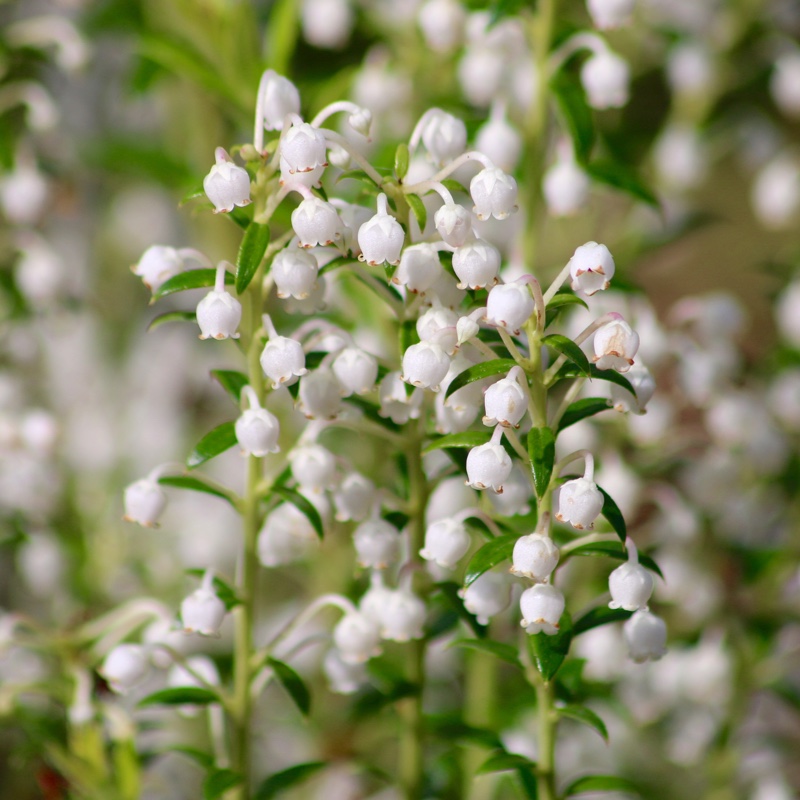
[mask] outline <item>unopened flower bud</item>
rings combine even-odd
[[[381,636],[385,639],[400,642],[404,642],[414,639],[420,639],[424,635],[423,628],[426,616],[426,610],[425,603],[409,591],[399,589],[389,593],[384,607],[381,614]]]
[[[204,578],[202,586],[185,598],[181,604],[181,615],[184,631],[188,633],[198,633],[205,636],[218,636],[220,627],[226,614],[226,606],[213,589],[212,575],[209,570]]]
[[[497,493],[503,492],[503,483],[510,475],[513,464],[511,459],[499,441],[496,433],[503,430],[498,426],[492,440],[483,445],[472,448],[468,454],[466,464],[467,478],[466,485],[479,490],[490,488]]]
[[[429,388],[435,391],[439,391],[441,382],[446,375],[450,366],[450,359],[443,348],[433,343],[423,341],[415,345],[410,346],[404,353],[402,364],[402,380],[416,387]]]
[[[298,118],[282,136],[280,142],[280,152],[287,165],[289,174],[309,172],[320,167],[327,167],[326,152],[326,141],[324,135],[316,128],[307,123],[301,122]]]
[[[587,101],[591,107],[600,110],[611,108],[620,108],[628,102],[629,69],[626,61],[607,49],[592,55],[584,64],[581,70],[580,77],[587,96]]]
[[[433,160],[441,166],[453,160],[466,150],[467,134],[466,127],[463,121],[440,109],[430,109],[426,114],[421,133],[422,142]]]
[[[615,272],[615,263],[608,249],[605,245],[590,241],[576,249],[568,264],[570,271],[572,290],[581,291],[590,296],[598,291],[607,289]]]
[[[524,373],[520,374],[520,370],[511,370],[514,374],[510,373],[504,378],[490,386],[486,391],[484,398],[485,408],[485,414],[482,421],[486,425],[496,425],[518,427],[521,420],[527,409],[527,397],[519,381],[520,377],[524,380]]]
[[[375,485],[369,479],[358,473],[351,473],[344,478],[333,495],[333,499],[336,510],[336,520],[341,521],[347,521],[351,520],[360,521],[366,518],[375,498]]]
[[[384,569],[397,560],[399,552],[400,537],[397,529],[388,522],[380,518],[374,518],[361,523],[356,529],[353,535],[358,564],[363,567],[377,569]]]
[[[577,530],[590,529],[603,508],[604,498],[594,481],[583,477],[566,482],[562,485],[559,495],[559,509],[555,516],[558,521],[570,523]]]
[[[425,545],[419,552],[424,559],[435,563],[447,569],[454,569],[459,561],[469,549],[472,540],[463,522],[449,518],[445,518],[432,523],[427,527],[425,537]]]
[[[377,381],[378,367],[376,359],[371,355],[356,347],[348,347],[341,351],[336,357],[333,363],[332,368],[344,396],[348,396],[352,394],[364,394],[373,390]]]
[[[638,562],[638,551],[632,540],[629,538],[625,541],[628,552],[628,561],[611,572],[609,579],[609,590],[612,598],[608,608],[616,609],[620,608],[630,611],[635,611],[646,607],[654,588],[654,581],[651,573]]]
[[[518,189],[514,178],[497,167],[483,169],[473,177],[470,183],[470,192],[474,205],[474,212],[479,220],[487,220],[492,216],[499,220],[504,219],[517,210],[516,202]]]
[[[310,253],[291,247],[287,247],[277,253],[273,260],[270,272],[277,288],[277,294],[279,298],[293,297],[297,299],[306,299],[313,290],[316,282],[319,270],[316,258]]]
[[[341,240],[344,233],[344,225],[336,210],[331,204],[316,197],[310,197],[303,200],[292,213],[291,217],[292,227],[298,237],[301,247],[307,248],[319,245],[330,245]]]
[[[472,216],[469,211],[457,204],[446,203],[435,212],[434,223],[438,233],[445,243],[453,247],[460,247],[465,243],[471,234],[472,228]]]
[[[345,615],[336,626],[333,631],[333,639],[340,656],[345,663],[362,663],[381,653],[381,649],[379,645],[380,637],[380,630],[376,622],[360,612],[353,612]]]
[[[325,367],[321,367],[303,376],[300,382],[299,393],[299,407],[306,417],[313,419],[334,419],[338,414],[341,408],[341,398],[338,381],[331,370]]]
[[[474,239],[457,248],[454,253],[452,262],[454,271],[459,280],[458,288],[481,289],[496,283],[501,260],[499,250],[484,240]]]
[[[250,195],[250,178],[246,170],[234,164],[227,153],[223,148],[217,148],[215,152],[216,163],[212,167],[210,171],[203,181],[203,188],[209,199],[215,207],[215,213],[229,212],[233,210],[234,206],[246,206],[251,202]]]
[[[630,619],[626,621],[623,627],[623,631],[629,652],[629,656],[635,663],[643,663],[649,660],[658,660],[667,652],[666,647],[667,630],[665,622],[660,618],[645,609],[640,609],[634,613]]]
[[[634,363],[633,359],[638,349],[639,343],[639,336],[624,319],[620,318],[608,323],[596,331],[594,338],[594,347],[595,355],[593,360],[598,369],[613,369],[621,373],[627,372]]]
[[[387,199],[385,194],[379,194],[377,204],[378,210],[376,215],[362,225],[358,231],[358,242],[363,254],[358,258],[373,266],[387,262],[393,265],[400,264],[400,255],[404,241],[404,231],[395,218],[388,213]]]
[[[130,484],[124,491],[124,520],[151,528],[157,527],[159,519],[166,507],[167,501],[166,495],[155,479],[147,477]]]
[[[98,671],[109,684],[112,690],[120,694],[125,694],[141,682],[147,676],[149,668],[146,649],[140,645],[127,643],[115,646],[108,654]]]
[[[411,293],[424,293],[432,286],[443,272],[437,249],[432,243],[422,243],[405,248],[402,252],[399,265],[392,278],[392,282],[398,285],[404,285]]]
[[[486,310],[486,320],[489,324],[503,328],[509,332],[518,333],[533,313],[535,309],[535,302],[526,282],[519,280],[511,283],[501,284],[493,287],[488,294]]]
[[[489,623],[490,619],[505,610],[510,602],[511,588],[505,577],[497,573],[485,572],[466,588],[459,591],[459,595],[462,599],[467,610],[476,616],[479,623],[485,625]]]
[[[549,212],[553,217],[566,217],[575,215],[585,204],[589,194],[590,182],[586,173],[571,158],[557,161],[547,170],[543,178],[542,188]]]
[[[550,537],[537,533],[521,536],[516,542],[513,551],[511,573],[517,576],[530,578],[536,582],[545,582],[558,564],[559,556],[559,551]]]
[[[565,605],[565,598],[561,591],[551,584],[538,583],[524,591],[520,598],[520,607],[522,615],[521,626],[530,634],[537,634],[542,632],[548,635],[555,635],[559,629],[559,621],[564,611]]]

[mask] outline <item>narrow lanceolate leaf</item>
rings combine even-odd
[[[305,497],[297,491],[282,486],[272,488],[271,492],[279,496],[296,507],[300,512],[304,514],[321,540],[324,536],[324,528],[321,516],[312,503]]]
[[[604,498],[604,504],[601,513],[606,519],[620,538],[623,544],[627,537],[627,530],[624,518],[618,506],[605,490],[598,486],[599,491],[601,492]]]
[[[235,494],[227,489],[208,483],[205,479],[192,475],[178,475],[176,476],[166,476],[159,478],[159,483],[163,485],[204,493],[218,497],[225,500],[235,507],[237,503]]]
[[[628,391],[635,396],[636,392],[628,379],[623,375],[612,369],[605,370],[601,370],[591,363],[589,370],[589,378],[593,380],[602,380],[617,384]],[[548,385],[551,386],[561,380],[578,377],[584,377],[584,373],[573,362],[568,362],[561,367]]]
[[[587,357],[581,348],[577,344],[567,337],[559,334],[551,334],[543,338],[542,343],[558,352],[578,367],[582,374],[588,377],[590,373],[590,365]]]
[[[569,556],[593,556],[608,557],[613,559],[622,561],[627,560],[628,556],[626,551],[619,543],[613,542],[599,542],[597,543],[583,545],[569,552]],[[655,561],[649,556],[645,555],[639,552],[639,563],[656,573],[663,579],[663,574]]]
[[[219,702],[219,697],[211,690],[200,687],[177,687],[162,690],[149,695],[142,699],[138,705],[142,707],[156,705],[206,705]]]
[[[211,376],[227,391],[237,406],[239,405],[241,392],[244,386],[249,384],[249,378],[243,373],[235,370],[221,370],[217,369],[210,371]]]
[[[588,304],[581,298],[573,293],[564,291],[556,293],[547,304],[546,308],[546,312],[572,305],[579,305],[588,310]],[[549,321],[549,312],[548,314],[548,323]]]
[[[428,453],[438,449],[457,448],[472,448],[486,443],[489,439],[488,433],[481,431],[468,431],[463,433],[451,434],[437,438],[424,448],[423,453]]]
[[[631,168],[625,164],[615,161],[595,161],[587,166],[587,172],[594,181],[607,185],[655,208],[660,208],[660,202],[653,192]]]
[[[180,745],[168,747],[167,752],[176,752],[186,756],[191,759],[206,771],[213,769],[214,765],[214,757],[210,754],[196,748]]]
[[[589,107],[584,92],[575,78],[560,70],[551,82],[551,88],[555,96],[560,114],[572,141],[576,160],[583,165],[587,164],[595,139],[595,129],[592,111]]]
[[[407,194],[405,196],[408,203],[416,218],[420,231],[424,231],[427,223],[427,210],[422,200],[419,196],[412,194]]]
[[[236,291],[240,295],[247,289],[263,258],[270,239],[270,229],[268,225],[259,224],[254,222],[248,226],[239,249],[236,265],[235,285]]]
[[[325,761],[315,761],[295,765],[279,772],[273,774],[263,780],[256,790],[252,800],[270,800],[279,796],[283,791],[301,783],[327,765]]]
[[[549,427],[531,428],[527,437],[528,451],[537,497],[542,498],[546,492],[549,485],[555,460],[555,435]]]
[[[558,423],[557,431],[559,432],[572,425],[582,420],[609,409],[612,407],[611,403],[608,399],[591,397],[579,400],[571,404],[564,413]]]
[[[576,705],[568,705],[558,709],[558,713],[562,716],[576,720],[593,728],[607,743],[609,739],[608,731],[604,722],[595,712],[584,706]]]
[[[234,421],[230,421],[220,424],[201,439],[187,458],[187,466],[192,469],[219,455],[237,444]]]
[[[519,537],[515,533],[496,537],[482,546],[471,558],[466,570],[464,584],[467,588],[484,573],[506,560],[510,559],[516,542]]]
[[[515,362],[510,359],[495,359],[480,363],[466,369],[457,375],[449,385],[445,394],[445,399],[459,389],[473,382],[498,375],[504,375],[515,366]]]
[[[578,779],[569,785],[564,792],[565,797],[588,792],[598,792],[607,791],[626,792],[637,796],[641,796],[636,786],[632,782],[620,777],[615,776],[597,775],[590,775]]]
[[[371,188],[377,185],[371,177],[367,173],[360,169],[353,169],[344,171],[337,177],[336,182],[337,184],[343,180],[350,179],[357,180],[368,185]]]
[[[606,606],[600,606],[590,610],[575,620],[573,627],[573,635],[576,636],[591,629],[608,624],[627,620],[634,613],[621,609],[611,609]]]
[[[523,666],[520,661],[518,656],[517,649],[511,645],[491,640],[483,639],[457,639],[449,646],[458,646],[478,651],[489,654],[516,667],[523,671]]]
[[[272,668],[276,677],[289,695],[297,707],[304,716],[308,715],[310,711],[311,695],[305,683],[295,670],[285,663],[274,658],[270,657],[267,662]]]
[[[157,316],[150,321],[147,328],[148,332],[152,331],[164,324],[175,322],[187,322],[196,323],[196,316],[194,311],[171,311]]]
[[[216,800],[221,797],[230,789],[242,783],[242,777],[237,773],[229,769],[217,769],[210,773],[203,782],[203,796],[204,800]]]
[[[559,632],[552,636],[543,633],[533,634],[528,637],[529,650],[533,661],[545,681],[549,681],[554,677],[568,653],[573,634],[572,619],[566,610],[559,621]]]
[[[481,639],[486,636],[486,626],[480,624],[477,620],[476,616],[468,611],[464,605],[459,593],[459,588],[458,584],[449,581],[435,584],[436,588],[452,611],[454,611],[471,629],[475,635]]]
[[[441,183],[451,192],[470,194],[467,188],[457,180],[450,178],[444,179]]]
[[[408,146],[405,142],[398,145],[395,153],[394,168],[395,174],[398,180],[402,181],[406,176],[408,171],[410,160],[410,155]]]
[[[494,772],[505,771],[521,768],[532,770],[536,767],[535,763],[526,757],[521,755],[502,751],[492,755],[480,766],[476,772],[477,775],[486,774]]]
[[[188,270],[173,276],[163,283],[153,294],[151,303],[171,294],[183,291],[215,286],[216,270],[211,268],[201,268]],[[235,276],[226,272],[225,280],[226,284],[233,284]]]

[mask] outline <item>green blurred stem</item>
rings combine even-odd
[[[554,706],[554,696],[552,683],[544,680],[537,672],[536,677],[537,711],[538,717],[538,732],[537,784],[539,800],[556,800],[557,796],[555,784],[555,750],[557,715]]]

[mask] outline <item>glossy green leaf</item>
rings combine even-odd
[[[407,176],[410,160],[410,155],[408,145],[402,141],[397,147],[395,152],[394,167],[395,174],[398,180],[402,181]]]
[[[514,546],[519,537],[515,533],[496,537],[482,546],[472,557],[467,567],[464,582],[465,587],[469,586],[483,574],[502,562],[511,558]]]
[[[159,315],[152,319],[148,325],[147,330],[149,333],[164,324],[175,322],[187,322],[196,323],[196,316],[194,311],[171,311]]]
[[[587,357],[581,348],[577,344],[567,337],[560,334],[551,334],[543,338],[542,343],[558,352],[578,367],[582,374],[588,377],[590,373],[590,364]]]
[[[598,487],[604,498],[604,503],[601,512],[617,534],[622,542],[624,543],[627,537],[627,527],[623,516],[619,508],[615,502],[599,485]]]
[[[605,161],[596,161],[585,167],[589,175],[594,181],[607,185],[620,191],[639,201],[656,208],[660,208],[660,202],[653,192],[627,164],[619,162]]]
[[[438,449],[457,448],[472,448],[486,443],[489,439],[487,433],[482,431],[468,431],[466,432],[446,435],[436,438],[423,449],[423,453],[428,453]]]
[[[459,719],[447,716],[443,717],[434,717],[426,714],[427,727],[435,738],[441,741],[462,742],[470,744],[474,744],[494,750],[503,750],[503,745],[497,734],[493,731],[465,724]]]
[[[346,170],[339,174],[336,180],[336,183],[349,179],[356,180],[368,185],[371,189],[377,185],[373,179],[365,172],[361,169],[349,169],[351,170]]]
[[[227,218],[242,230],[246,231],[252,222],[253,205],[251,204],[245,207],[236,207],[231,211],[223,214],[223,216]]]
[[[249,379],[244,373],[233,370],[224,370],[216,369],[210,371],[211,376],[227,391],[237,406],[239,405],[241,392],[244,386],[249,385]]]
[[[451,178],[448,178],[441,181],[442,185],[452,193],[460,193],[469,194],[468,189],[462,184],[458,181]]]
[[[475,775],[479,775],[502,771],[514,770],[520,768],[531,770],[536,769],[536,764],[526,757],[521,755],[502,751],[491,755],[478,769]]]
[[[611,402],[605,398],[597,398],[592,397],[581,399],[571,404],[564,413],[558,423],[557,431],[559,432],[572,425],[580,421],[612,408]]]
[[[164,476],[159,478],[158,482],[163,485],[199,492],[215,496],[225,500],[236,508],[236,498],[233,492],[228,491],[224,488],[208,483],[205,479],[192,475],[178,475],[176,476]]]
[[[339,256],[326,263],[326,264],[319,269],[319,274],[323,274],[340,268],[347,265],[357,263],[357,259],[351,256],[348,255],[344,256]]]
[[[237,444],[234,421],[230,421],[220,424],[201,439],[187,458],[187,466],[192,469],[219,455]]]
[[[611,609],[606,606],[598,606],[590,610],[575,620],[573,626],[573,635],[575,636],[592,629],[607,624],[628,620],[633,612],[628,611],[621,609]]]
[[[589,373],[589,378],[593,380],[602,380],[616,384],[627,390],[635,396],[635,390],[631,384],[625,376],[611,369],[605,370],[598,369],[594,364],[590,364]],[[561,367],[548,385],[552,386],[559,381],[565,379],[579,377],[584,377],[584,373],[572,362],[568,362]]]
[[[163,283],[153,294],[151,299],[152,303],[170,294],[193,289],[213,287],[215,283],[216,269],[210,268],[202,268],[188,270],[173,276]],[[225,279],[226,284],[233,284],[235,276],[226,272]]]
[[[302,783],[327,765],[325,761],[315,761],[295,765],[269,776],[260,783],[253,796],[253,800],[270,800],[279,796],[285,790]]]
[[[235,284],[236,292],[240,295],[247,289],[263,258],[270,240],[270,226],[253,222],[249,225],[241,242],[237,258],[236,267]]]
[[[564,792],[564,796],[567,797],[586,792],[609,791],[627,792],[638,796],[640,794],[634,783],[618,776],[590,775],[578,779],[569,785]]]
[[[217,769],[210,773],[203,782],[203,796],[204,800],[216,800],[221,797],[230,789],[242,783],[242,777],[237,773],[229,769]]]
[[[559,621],[559,632],[551,636],[542,632],[528,636],[528,642],[530,653],[533,661],[545,681],[549,681],[554,677],[568,653],[573,634],[572,619],[566,610]]]
[[[627,553],[623,546],[615,542],[599,542],[597,543],[583,545],[569,552],[569,556],[594,556],[607,557],[622,561],[627,560]],[[664,577],[656,562],[649,556],[639,553],[639,561],[641,565],[654,572],[662,578]]]
[[[465,607],[459,593],[459,585],[454,582],[448,581],[435,584],[436,589],[449,607],[453,611],[469,626],[475,635],[481,639],[486,636],[486,626],[480,624],[477,620],[476,616],[468,611]]]
[[[449,646],[457,646],[478,651],[489,654],[522,670],[524,669],[520,661],[516,648],[511,645],[487,639],[457,639]]]
[[[563,717],[567,717],[583,723],[592,728],[608,743],[609,737],[607,727],[601,718],[593,711],[585,706],[577,705],[568,705],[557,709],[558,713]]]
[[[588,310],[588,304],[580,297],[570,292],[563,291],[555,294],[549,301],[546,306],[546,311],[548,312],[571,305],[578,305]]]
[[[498,375],[504,375],[517,364],[511,359],[495,359],[476,364],[466,369],[461,372],[452,380],[447,389],[444,397],[447,398],[459,389],[473,382]]]
[[[551,428],[545,426],[540,428],[531,428],[527,437],[527,443],[531,469],[533,474],[536,493],[539,498],[544,497],[550,482],[555,460],[555,436]]]
[[[324,536],[324,528],[321,516],[314,505],[305,497],[297,491],[283,486],[271,488],[272,494],[276,494],[286,501],[295,506],[300,512],[304,514],[321,540]]]
[[[208,689],[200,687],[176,687],[162,690],[149,695],[137,703],[141,707],[160,705],[178,706],[183,705],[206,705],[219,702],[219,698],[215,693]]]
[[[427,210],[421,198],[414,194],[407,194],[405,197],[417,221],[420,231],[424,231],[427,223]]]
[[[168,752],[175,752],[186,756],[191,759],[206,771],[213,769],[214,765],[214,757],[210,754],[196,748],[181,745],[168,747]]]
[[[551,86],[563,124],[571,138],[576,159],[584,167],[588,162],[595,140],[595,128],[593,114],[586,100],[585,93],[576,78],[561,71],[551,81]]]
[[[311,697],[307,686],[303,680],[294,669],[284,662],[278,660],[271,657],[266,660],[272,668],[276,677],[302,714],[306,717],[310,712]]]

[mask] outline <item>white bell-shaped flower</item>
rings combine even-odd
[[[301,377],[299,389],[299,407],[308,419],[335,419],[341,408],[341,396],[338,382],[331,369],[323,366]]]
[[[305,356],[302,345],[297,341],[288,337],[280,336],[271,336],[267,342],[260,356],[260,364],[266,376],[271,379],[273,388],[283,385],[290,385],[296,382],[298,378],[306,375]]]
[[[292,475],[302,490],[319,493],[330,488],[335,484],[336,476],[336,461],[334,455],[322,445],[316,444],[297,446],[289,455]]]
[[[335,208],[329,203],[314,196],[305,198],[292,213],[291,218],[292,227],[299,240],[300,247],[307,248],[319,245],[329,245],[340,242],[344,234],[344,225]]]
[[[338,694],[349,695],[358,692],[367,682],[368,678],[364,662],[358,663],[349,663],[344,661],[336,648],[332,648],[328,651],[323,660],[323,671],[328,682],[330,691]]]
[[[366,518],[374,502],[376,491],[374,483],[363,475],[354,472],[347,475],[341,482],[333,495],[333,500],[336,511],[336,520],[342,522],[353,520],[360,521]]]
[[[542,189],[549,213],[555,217],[568,217],[573,216],[584,207],[589,195],[590,181],[585,171],[578,166],[572,158],[568,158],[556,161],[543,175]]]
[[[511,588],[507,579],[501,574],[490,572],[485,572],[467,587],[459,591],[459,595],[462,599],[465,607],[468,611],[476,616],[479,623],[485,625],[489,623],[490,619],[503,611],[508,607],[511,597]]]
[[[357,347],[347,347],[340,352],[333,361],[332,369],[341,389],[343,396],[349,396],[353,394],[364,394],[373,390],[377,381],[378,367],[377,361],[373,356]]]
[[[486,321],[490,324],[513,333],[518,333],[533,313],[535,309],[535,302],[526,282],[522,279],[511,283],[501,284],[493,287],[488,294],[486,309]]]
[[[794,155],[782,153],[766,163],[757,173],[751,189],[751,204],[758,219],[766,227],[773,230],[794,226],[800,207],[800,165]]]
[[[196,319],[201,332],[199,338],[204,340],[210,338],[221,340],[228,338],[239,338],[238,328],[242,314],[242,307],[238,300],[225,290],[225,278],[227,262],[223,262],[218,265],[216,275],[215,288],[204,297],[198,304],[196,310]]]
[[[650,660],[658,660],[667,653],[666,645],[667,631],[666,622],[646,609],[639,609],[624,624],[623,631],[630,657],[635,663],[643,663]]]
[[[158,521],[167,505],[167,497],[155,478],[149,476],[138,480],[126,487],[124,494],[124,520],[134,522],[144,527],[153,528],[158,527]]]
[[[385,586],[383,572],[379,571],[373,571],[370,576],[370,587],[362,597],[359,603],[359,611],[376,624],[380,626],[383,611],[393,591]]]
[[[517,576],[530,578],[538,583],[546,581],[558,564],[559,556],[559,550],[550,537],[537,533],[521,536],[516,542],[513,551],[511,573]]]
[[[452,263],[454,272],[459,279],[458,288],[482,289],[497,282],[497,277],[500,266],[501,259],[499,250],[489,243],[480,239],[472,239],[456,249],[453,255]]]
[[[397,285],[405,286],[407,290],[413,293],[425,293],[436,281],[443,272],[437,247],[430,243],[421,243],[405,248],[402,252],[399,265],[391,280]]]
[[[304,172],[292,172],[290,163],[282,155],[279,160],[280,174],[280,186],[293,190],[302,191],[298,187],[304,187],[308,189],[321,186],[321,178],[325,171],[325,166],[319,166]]]
[[[146,649],[140,645],[128,643],[123,643],[113,648],[107,655],[98,671],[103,678],[107,681],[112,690],[120,694],[125,694],[144,680],[149,670],[149,664]]]
[[[631,395],[628,390],[616,384],[610,384],[611,397],[615,410],[622,412],[629,412],[639,415],[644,414],[647,405],[654,393],[656,388],[655,380],[647,367],[640,363],[635,363],[625,375],[634,388],[635,395]]]
[[[493,163],[506,172],[512,172],[518,165],[522,151],[522,138],[520,134],[508,121],[503,112],[496,113],[494,107],[489,121],[479,128],[476,137],[476,149],[486,155]]]
[[[406,391],[406,386],[400,372],[394,371],[384,376],[379,385],[379,392],[380,404],[379,415],[390,419],[397,425],[405,424],[410,419],[418,419],[424,395],[420,389],[416,389],[409,395]]]
[[[388,203],[386,195],[382,193],[377,198],[377,213],[358,229],[358,243],[362,253],[358,258],[373,266],[379,265],[385,262],[394,265],[400,264],[400,256],[405,237],[404,231],[395,218],[388,213]]]
[[[471,538],[463,522],[453,518],[444,518],[436,521],[429,525],[426,530],[424,547],[418,552],[426,560],[431,561],[447,569],[454,569],[461,558],[466,554],[471,544]]]
[[[628,102],[628,89],[630,78],[629,68],[625,60],[609,50],[605,49],[593,54],[584,64],[580,73],[581,82],[586,92],[588,102],[591,107],[600,110],[611,108],[620,108]]]
[[[493,216],[499,220],[505,219],[517,210],[516,202],[518,189],[515,179],[497,167],[486,167],[473,177],[470,183],[470,192],[474,205],[473,211],[479,220],[486,220]]]
[[[458,288],[456,278],[443,269],[441,274],[437,280],[425,294],[425,304],[432,305],[437,303],[442,306],[453,309],[457,309],[466,297],[466,291]]]
[[[381,613],[381,637],[387,640],[403,642],[422,638],[424,634],[423,627],[426,617],[425,603],[408,590],[400,589],[388,593],[384,607]]]
[[[49,193],[48,182],[37,168],[34,160],[28,154],[17,154],[14,170],[0,178],[0,207],[10,223],[17,226],[31,226],[36,224],[45,208]]]
[[[289,503],[282,503],[268,515],[258,535],[257,546],[259,561],[264,567],[278,567],[304,559],[318,546],[318,538],[308,518],[293,505]]]
[[[312,254],[292,247],[287,247],[277,253],[272,262],[270,273],[276,285],[278,298],[292,297],[298,299],[308,298],[315,286],[317,280],[319,269],[317,260]]]
[[[604,325],[598,329],[594,336],[594,347],[595,355],[592,359],[598,369],[613,369],[618,372],[623,373],[627,372],[634,363],[634,358],[639,346],[639,336],[624,319],[620,317]]]
[[[184,260],[175,248],[158,245],[153,245],[144,252],[136,265],[132,269],[133,273],[141,278],[144,285],[154,292],[170,278],[184,271],[185,267]]]
[[[424,145],[433,160],[441,166],[453,160],[464,152],[466,148],[467,136],[466,126],[462,120],[438,108],[433,108],[426,112],[421,121],[421,137]]]
[[[519,424],[527,409],[527,397],[519,380],[525,380],[524,372],[520,368],[516,367],[509,372],[507,376],[489,387],[484,396],[485,414],[482,421],[486,425],[493,425],[497,424],[507,427],[519,427]]]
[[[297,88],[290,80],[270,69],[263,73],[259,87],[257,106],[257,128],[260,120],[262,126],[268,131],[283,130],[287,115],[300,114],[300,97]]]
[[[345,663],[362,663],[381,653],[380,640],[380,628],[376,622],[363,613],[357,611],[345,614],[333,630],[333,640],[338,650],[340,656]]]
[[[318,168],[327,166],[326,153],[326,141],[324,136],[318,129],[296,117],[292,125],[283,134],[280,141],[280,152],[288,167],[288,172],[291,176],[295,173],[305,173]]]
[[[604,498],[594,481],[584,477],[565,482],[562,486],[559,495],[559,509],[555,516],[558,521],[570,523],[577,530],[590,529],[603,508]]]
[[[436,418],[436,429],[438,433],[443,434],[459,433],[467,431],[474,421],[479,411],[479,405],[465,402],[452,406],[444,396],[444,392],[440,392],[435,396],[434,407]]]
[[[523,469],[519,463],[515,463],[509,478],[504,483],[504,490],[502,494],[490,494],[489,499],[491,505],[496,512],[504,516],[512,516],[530,513],[531,487],[527,469]]]
[[[246,170],[234,164],[227,153],[223,148],[216,148],[215,153],[215,163],[208,174],[204,179],[203,186],[205,193],[214,206],[214,213],[231,212],[235,206],[246,206],[251,202],[250,193],[250,177]]]
[[[513,462],[500,442],[502,427],[498,426],[495,430],[490,441],[485,444],[473,448],[469,451],[466,463],[467,479],[466,484],[472,488],[481,490],[489,488],[498,493],[502,493],[504,481],[508,478],[512,470]]]
[[[417,20],[424,37],[425,41],[430,48],[439,53],[451,53],[460,43],[462,38],[466,12],[458,0],[428,0],[418,9]]]
[[[416,323],[416,331],[422,341],[438,344],[449,355],[453,355],[457,345],[457,332],[456,327],[458,320],[458,315],[452,310],[436,304],[421,314]]]
[[[242,389],[249,403],[249,408],[245,409],[235,422],[235,435],[243,454],[258,457],[263,457],[270,453],[276,453],[280,451],[278,441],[280,433],[280,425],[276,416],[260,406],[258,398],[252,387],[247,386]]]
[[[444,242],[452,247],[460,247],[465,243],[472,233],[472,216],[468,210],[457,204],[451,203],[445,203],[436,212],[434,216],[434,223],[437,231]]]
[[[450,359],[445,350],[437,344],[430,342],[423,341],[411,346],[405,351],[402,362],[402,380],[416,387],[429,388],[435,391],[439,391],[441,382],[448,372],[450,365]]]
[[[301,7],[303,36],[307,42],[317,48],[335,50],[342,48],[347,42],[351,34],[354,22],[354,13],[350,0],[302,0]]]
[[[564,611],[565,605],[565,599],[563,593],[553,585],[544,583],[538,583],[524,591],[520,598],[520,607],[522,615],[521,626],[530,634],[537,634],[542,632],[548,635],[555,635],[559,629],[559,621]]]
[[[570,273],[572,290],[580,291],[590,296],[598,291],[608,289],[611,279],[615,272],[615,263],[609,250],[605,245],[590,241],[576,249],[568,264]]]
[[[180,663],[172,663],[167,674],[166,684],[170,688],[204,688],[221,685],[219,673],[213,661],[205,655],[194,655],[186,658],[185,665]],[[188,703],[178,706],[179,713],[183,716],[190,718],[198,716],[204,709],[203,705]]]
[[[361,567],[376,569],[384,569],[397,560],[399,554],[400,536],[397,528],[377,516],[360,524],[354,532],[353,537],[358,563]]]
[[[184,632],[189,633],[196,633],[206,636],[219,637],[219,629],[224,619],[226,612],[226,607],[224,603],[217,595],[213,587],[213,572],[209,569],[205,574],[200,588],[190,594],[181,602],[181,616]]]
[[[787,117],[794,119],[800,117],[800,51],[793,49],[782,54],[775,62],[769,85],[770,94],[778,107]]]
[[[613,29],[623,26],[629,21],[635,5],[635,0],[586,0],[586,5],[595,27],[601,30]]]
[[[626,541],[626,546],[628,553],[628,561],[611,572],[609,579],[609,589],[611,596],[609,608],[616,609],[620,608],[630,611],[635,611],[646,607],[654,588],[654,581],[651,572],[639,564],[637,548],[630,537]]]

